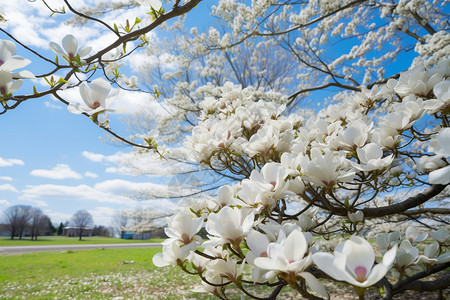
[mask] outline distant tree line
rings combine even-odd
[[[17,237],[21,240],[25,233],[33,239],[37,240],[38,235],[50,235],[54,233],[55,229],[52,224],[50,219],[47,215],[43,213],[41,209],[25,205],[17,205],[7,208],[3,213],[3,223],[5,227],[10,233],[11,240]]]
[[[21,239],[26,236],[30,236],[32,240],[37,240],[37,236],[52,235],[64,235],[65,228],[76,228],[76,235],[81,240],[82,236],[87,230],[91,231],[91,236],[112,236],[112,230],[102,225],[95,225],[91,214],[86,210],[80,210],[75,213],[70,220],[71,221],[61,222],[55,229],[50,219],[41,209],[25,205],[14,205],[4,210],[2,215],[0,215],[0,226],[3,230],[8,232],[11,239],[17,238]]]

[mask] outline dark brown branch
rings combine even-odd
[[[365,218],[373,218],[386,216],[396,214],[402,213],[410,209],[418,206],[424,203],[432,198],[437,195],[445,189],[446,185],[432,185],[427,189],[418,194],[407,199],[399,203],[396,203],[388,206],[373,208],[366,208],[362,209]],[[325,198],[325,195],[322,195],[321,201],[325,204],[328,209],[335,214],[341,216],[347,216],[348,212],[346,208],[333,205]]]
[[[446,269],[450,267],[450,262],[446,262],[448,263],[438,264],[427,270],[413,275],[404,279],[392,286],[392,293],[397,294],[407,290],[427,291],[440,290],[446,288],[450,285],[450,272],[447,272],[441,276],[437,279],[432,281],[422,281],[418,280],[430,275]]]

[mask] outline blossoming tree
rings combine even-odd
[[[374,286],[381,290],[379,296],[388,299],[407,290],[443,292],[450,285],[450,263],[448,221],[448,185],[450,181],[450,133],[448,116],[450,100],[450,43],[448,5],[445,1],[320,0],[316,1],[243,1],[221,0],[211,10],[221,21],[223,32],[213,27],[203,34],[196,27],[176,42],[179,52],[166,55],[175,68],[156,67],[167,83],[159,82],[153,91],[173,114],[148,121],[163,124],[159,131],[170,138],[165,141],[182,141],[187,152],[159,151],[160,156],[195,162],[217,174],[235,181],[220,187],[214,197],[206,196],[185,200],[186,206],[168,220],[167,239],[153,261],[159,267],[173,265],[201,279],[203,290],[226,300],[229,286],[234,286],[248,297],[259,299],[275,299],[288,288],[309,299],[330,298],[325,282],[340,281],[354,287],[360,299],[364,299],[367,288]],[[148,7],[154,21],[143,27],[140,19],[119,27],[73,9],[68,0],[64,3],[72,13],[103,25],[117,36],[114,42],[92,56],[88,47],[79,48],[76,38],[69,33],[59,45],[51,43],[50,47],[65,63],[35,55],[53,65],[53,70],[39,76],[26,71],[14,72],[31,62],[15,55],[16,46],[11,40],[3,40],[0,46],[0,89],[3,114],[30,99],[53,95],[67,105],[70,112],[86,115],[116,137],[138,148],[158,150],[155,140],[145,135],[143,145],[128,140],[113,132],[107,119],[108,105],[115,92],[111,85],[136,88],[137,80],[120,74],[118,62],[135,51],[123,52],[123,44],[140,38],[142,46],[147,43],[145,34],[169,20],[193,9],[201,0],[177,1],[168,13],[158,1],[137,1]],[[18,93],[22,79],[46,77],[50,89],[22,95]],[[331,95],[334,101],[320,110],[301,105],[309,97],[327,97]],[[59,93],[61,89],[78,88],[84,105],[68,103]],[[30,51],[34,51],[0,28],[12,40]],[[403,231],[396,230],[388,224],[405,224]],[[204,227],[209,238],[205,241],[198,234]],[[61,79],[48,78],[65,70]],[[254,291],[253,286],[268,286],[262,291]],[[85,81],[78,78],[78,72],[87,74]],[[408,57],[413,48],[416,54]]]

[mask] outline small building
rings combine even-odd
[[[142,233],[125,232],[122,236],[122,239],[126,239],[141,240],[147,240],[151,239],[152,235],[150,232]]]
[[[78,237],[79,235],[79,228],[77,227],[65,227],[64,226],[62,235],[69,237]],[[91,237],[93,233],[93,228],[84,228],[82,234],[83,237]]]

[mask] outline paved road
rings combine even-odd
[[[12,246],[0,247],[0,254],[17,254],[37,252],[46,251],[51,251],[74,250],[79,250],[109,248],[136,248],[155,247],[159,247],[162,245],[159,243],[128,243],[124,244],[88,244],[64,245],[52,245],[30,246]]]

